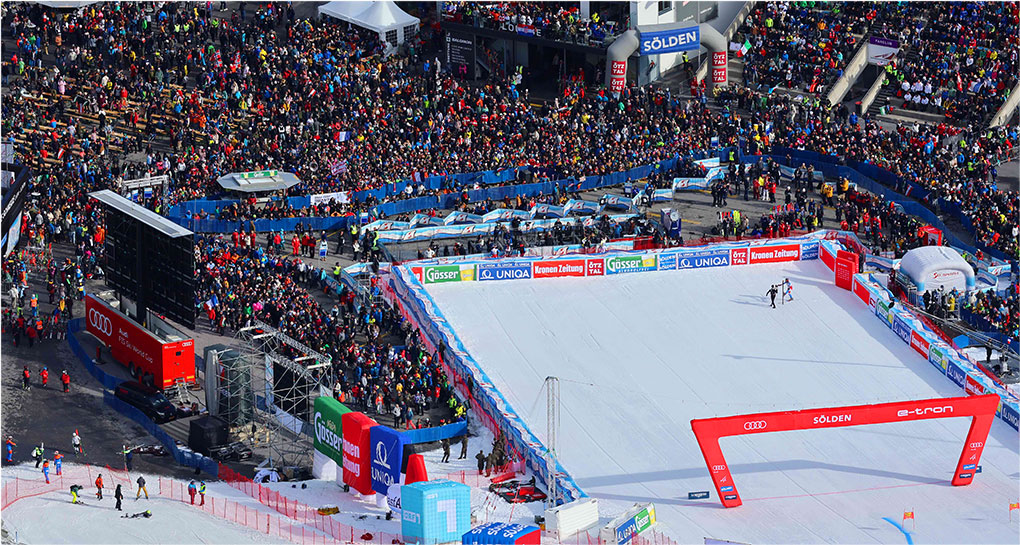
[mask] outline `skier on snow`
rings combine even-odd
[[[95,482],[96,488],[97,486],[97,491],[96,495],[99,501],[103,499],[103,483],[102,474],[100,473],[97,478]]]
[[[117,484],[115,491],[114,497],[116,501],[115,509],[122,512],[122,499],[123,501],[122,484]]]
[[[782,301],[784,304],[788,297],[791,302],[793,301],[793,297],[792,292],[793,288],[792,284],[787,277],[782,284],[783,288],[783,297]]]
[[[78,497],[78,493],[84,488],[80,485],[71,485],[70,490],[72,499],[72,503],[81,503]]]

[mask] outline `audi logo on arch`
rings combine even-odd
[[[101,332],[108,336],[111,336],[113,332],[113,328],[111,319],[94,308],[89,310],[88,316],[90,325],[100,332]]]
[[[763,421],[749,421],[745,422],[743,428],[748,431],[759,430],[764,430],[767,426],[767,422]]]
[[[714,465],[713,464],[712,469],[713,472],[723,471],[727,470],[725,465]]]
[[[983,446],[983,442],[972,442],[969,444],[969,448],[973,449],[982,448]]]

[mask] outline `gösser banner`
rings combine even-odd
[[[320,396],[314,400],[314,430],[313,445],[316,450],[325,455],[342,467],[343,462],[342,427],[342,415],[352,411],[336,400],[327,396]]]
[[[641,31],[640,38],[640,55],[646,55],[697,50],[700,46],[700,30],[698,26],[654,32]]]
[[[1000,401],[996,393],[968,397],[946,398],[878,404],[743,415],[692,420],[691,425],[722,503],[727,508],[738,506],[742,503],[719,445],[719,438],[736,435],[899,422],[950,417],[973,417],[952,481],[954,487],[972,483],[974,472],[970,469],[978,464]]]

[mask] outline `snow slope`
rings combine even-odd
[[[158,494],[158,477],[145,474],[150,500],[135,500],[135,490],[124,487],[123,512],[115,511],[113,493],[117,482],[105,473],[104,499],[100,501],[95,498],[95,488],[82,466],[64,464],[65,486],[37,496],[22,498],[2,511],[3,526],[18,543],[33,544],[54,543],[95,544],[167,544],[200,543],[228,544],[241,543],[290,543],[284,539],[266,535],[204,512],[194,507]],[[223,483],[208,482],[208,497],[229,498],[265,513],[275,513]],[[43,477],[32,463],[2,467],[3,486],[13,486],[14,476],[30,481],[39,480]],[[81,496],[84,505],[71,505],[69,488],[72,483],[84,486]],[[148,519],[124,519],[121,515],[139,512],[149,509],[154,515]],[[57,482],[52,469],[50,481]]]
[[[982,457],[983,472],[966,488],[949,484],[970,420],[960,418],[726,438],[720,441],[745,505],[726,510],[715,499],[688,501],[687,492],[714,489],[689,424],[691,419],[747,413],[957,396],[964,393],[879,322],[851,293],[832,286],[832,274],[819,260],[793,263],[580,278],[436,284],[427,287],[464,344],[536,434],[545,435],[544,377],[552,374],[561,378],[562,429],[558,448],[561,463],[587,494],[600,498],[604,508],[618,512],[636,502],[655,501],[660,529],[683,543],[700,542],[705,536],[751,543],[903,543],[906,537],[883,517],[899,521],[904,510],[916,511],[916,542],[1016,543],[1020,537],[1017,515],[1010,523],[1006,507],[1017,498],[1020,456],[1017,433],[997,419]],[[771,310],[763,295],[770,285],[787,277],[794,282],[796,301]]]

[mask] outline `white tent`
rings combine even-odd
[[[320,16],[325,15],[337,18],[357,26],[377,32],[381,40],[394,47],[404,42],[417,33],[420,20],[408,14],[402,10],[391,0],[382,0],[367,2],[330,2],[318,8]]]

